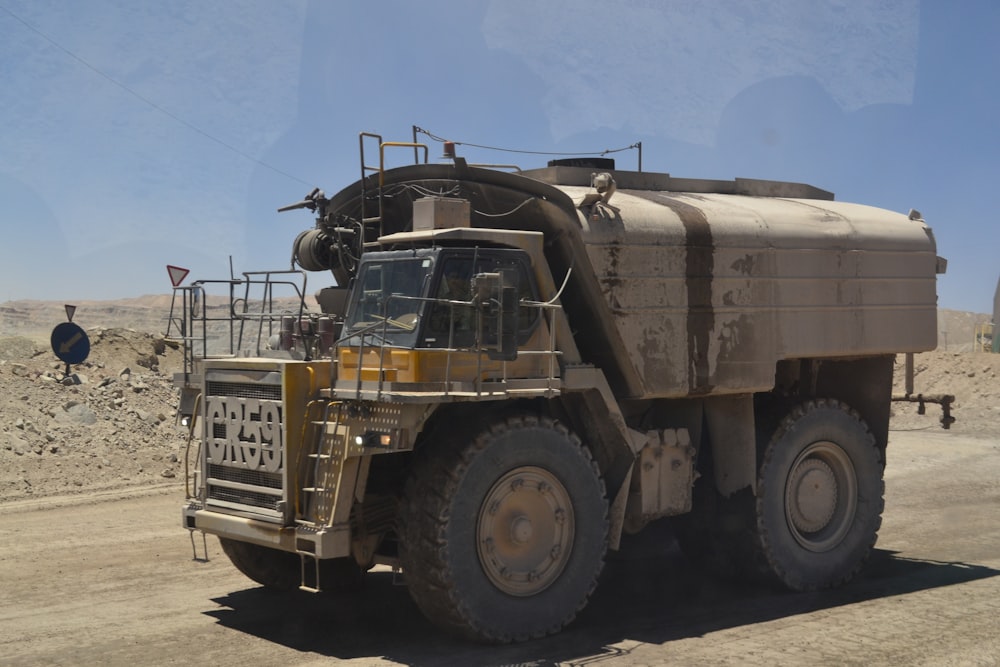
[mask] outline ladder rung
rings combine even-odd
[[[309,458],[320,459],[330,459],[333,457],[328,454],[315,453],[311,453],[307,455]]]
[[[300,585],[298,589],[308,592],[317,593],[321,592],[320,573],[320,568],[319,559],[313,554],[300,551],[301,571]],[[313,568],[313,586],[307,580],[307,559],[311,559]]]
[[[340,434],[346,433],[346,427],[342,424],[337,424],[333,421],[310,421],[311,426],[316,427],[320,427],[322,428],[327,427],[334,426],[333,432]],[[362,369],[365,370],[372,370],[370,369]]]
[[[309,493],[322,492],[327,491],[327,489],[322,487],[305,487],[300,490]]]
[[[296,519],[295,522],[297,525],[305,528],[315,530],[321,527],[321,524],[311,520],[305,519]],[[311,552],[302,551],[297,553],[311,555]]]

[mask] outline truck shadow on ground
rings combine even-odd
[[[610,555],[602,580],[589,605],[566,631],[554,637],[512,646],[482,646],[451,637],[428,623],[390,572],[370,572],[363,590],[345,595],[277,594],[261,588],[246,589],[212,600],[222,608],[205,612],[223,626],[303,652],[341,659],[381,657],[408,665],[551,665],[559,663],[584,664],[613,659],[627,652],[614,646],[627,640],[659,645],[728,628],[746,626],[826,609],[998,576],[1000,571],[972,564],[909,559],[887,550],[876,550],[864,572],[849,585],[830,591],[796,594],[757,585],[743,585],[722,581],[696,571],[668,540],[658,547],[626,550]]]

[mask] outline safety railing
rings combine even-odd
[[[183,349],[183,368],[186,380],[195,370],[195,364],[198,359],[240,356],[299,356],[309,358],[330,349],[334,341],[335,325],[329,318],[311,310],[306,304],[305,294],[307,277],[303,270],[283,270],[244,272],[241,277],[224,280],[198,280],[186,286],[175,287],[168,317],[166,338],[181,342]]]

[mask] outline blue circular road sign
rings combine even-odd
[[[63,322],[56,326],[51,335],[51,346],[57,357],[67,364],[78,364],[83,362],[89,354],[90,348],[89,338],[81,327],[71,322]]]

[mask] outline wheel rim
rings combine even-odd
[[[542,468],[525,466],[514,469],[499,479],[492,487],[482,503],[478,517],[477,543],[479,558],[486,575],[498,589],[513,596],[530,596],[545,590],[558,578],[570,557],[574,533],[574,512],[569,494],[557,478]]]
[[[800,545],[809,551],[822,552],[832,549],[841,542],[850,529],[856,513],[858,488],[856,475],[852,461],[845,451],[834,442],[821,441],[810,445],[797,457],[791,468],[787,479],[785,495],[786,518],[789,530]]]

